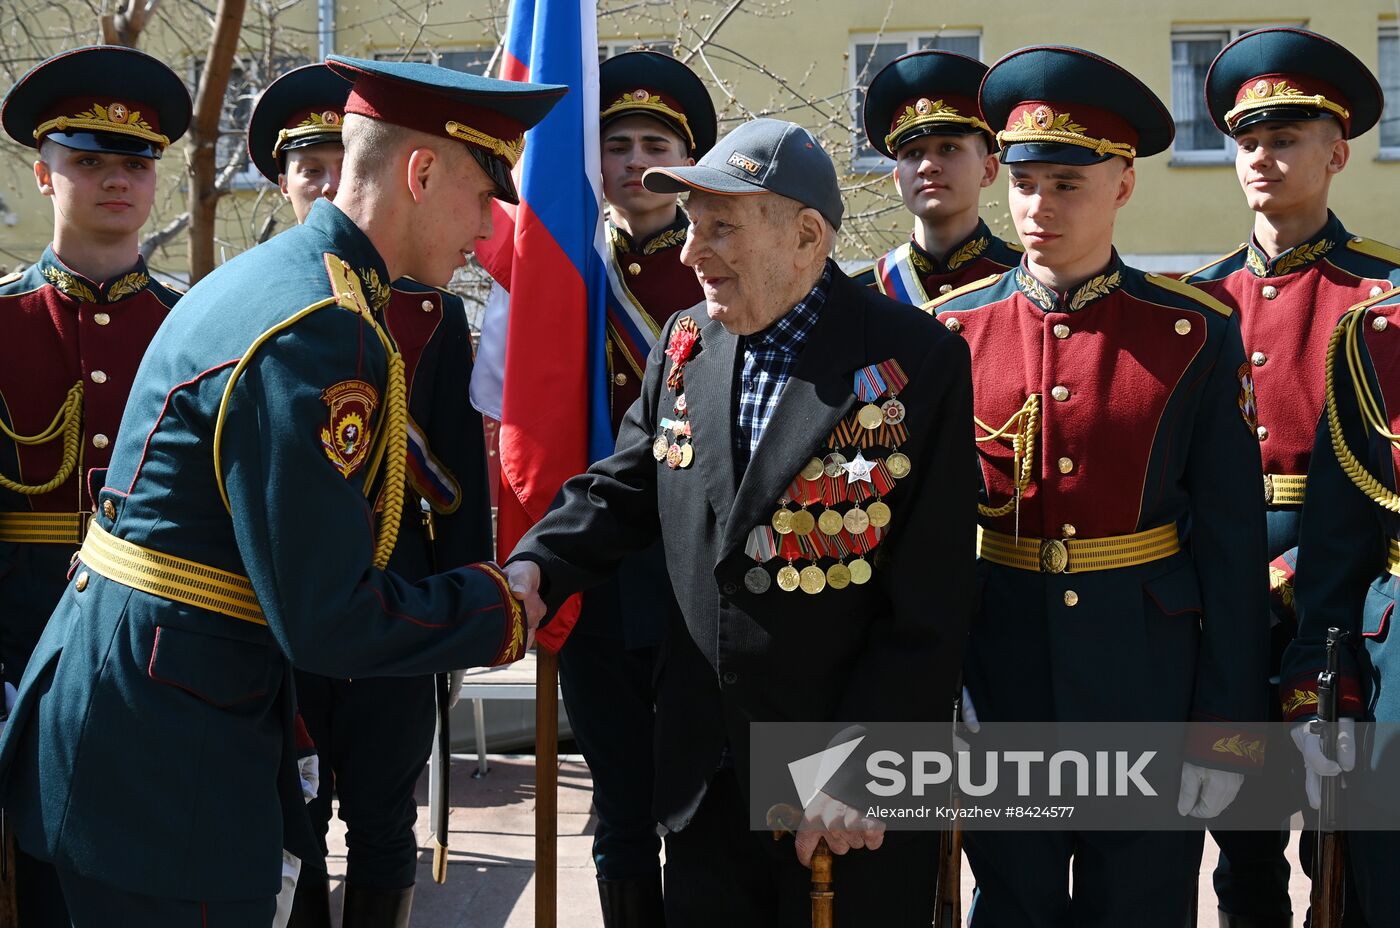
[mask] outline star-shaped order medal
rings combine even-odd
[[[854,459],[844,464],[843,467],[847,474],[848,482],[871,482],[871,464],[864,458],[862,453],[858,451]]]

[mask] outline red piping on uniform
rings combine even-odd
[[[132,481],[125,495],[129,495],[133,490],[148,451],[150,442],[155,432],[159,427],[167,411],[171,396],[178,390],[196,383],[208,375],[231,365],[235,365],[242,359],[236,358],[222,363],[199,374],[193,378],[177,385],[168,392],[160,414],[151,428],[143,447],[142,454],[134,473]]]

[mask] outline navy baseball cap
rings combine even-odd
[[[649,190],[660,193],[680,193],[695,190],[722,195],[754,195],[768,192],[787,197],[816,210],[835,228],[839,229],[844,209],[835,167],[829,156],[808,130],[794,123],[768,118],[759,118],[743,124],[726,135],[693,166],[652,167],[643,176],[643,184]]]

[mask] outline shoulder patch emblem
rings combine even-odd
[[[320,430],[320,439],[327,457],[345,478],[349,478],[364,465],[371,446],[371,419],[378,405],[378,394],[374,387],[362,380],[346,380],[328,387],[321,395],[328,408],[328,421]]]
[[[1237,372],[1237,378],[1240,384],[1238,403],[1242,418],[1252,434],[1258,429],[1257,408],[1254,383],[1251,372],[1250,364],[1247,360],[1239,368]]]

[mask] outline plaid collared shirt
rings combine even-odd
[[[743,338],[743,365],[740,378],[735,454],[739,472],[746,468],[761,440],[802,349],[820,316],[832,279],[832,262],[828,261],[819,280],[812,290],[789,311],[766,329]]]

